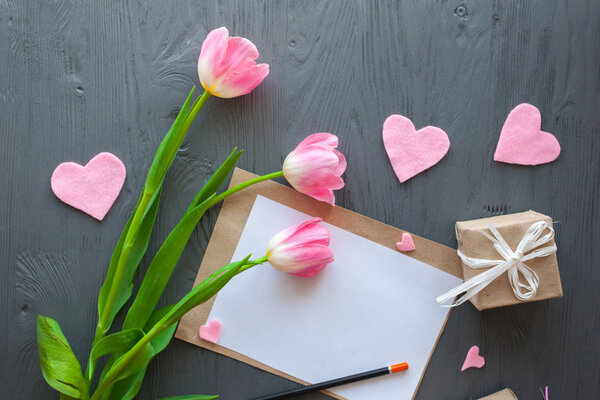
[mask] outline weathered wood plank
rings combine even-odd
[[[198,84],[195,65],[202,40],[209,30],[225,24],[233,34],[253,39],[272,73],[252,95],[232,100],[212,99],[194,124],[168,176],[163,203],[149,253],[155,251],[203,182],[235,144],[247,151],[239,165],[260,174],[277,170],[288,152],[308,133],[328,131],[338,134],[350,164],[338,204],[454,247],[454,221],[533,208],[555,218],[565,298],[480,313],[467,304],[453,312],[424,379],[417,399],[471,399],[510,385],[521,398],[537,398],[539,386],[550,385],[552,398],[594,398],[600,390],[600,343],[596,338],[600,323],[597,313],[600,248],[594,244],[600,233],[599,179],[600,167],[600,4],[596,1],[437,1],[433,2],[387,1],[192,1],[164,2],[100,1],[96,2],[3,0],[0,4],[0,160],[1,164],[0,223],[0,381],[2,398],[52,398],[36,363],[35,316],[42,312],[60,321],[74,350],[80,359],[88,350],[95,323],[95,298],[115,243],[142,184],[152,155],[192,84]],[[152,364],[139,397],[145,399],[181,393],[221,393],[223,399],[241,399],[294,384],[215,354],[176,341]],[[100,151],[112,151],[124,161],[129,171],[124,190],[102,224],[60,203],[50,192],[49,177],[56,164],[69,159],[83,163]],[[395,177],[382,147],[381,130],[384,119],[395,112],[411,117],[417,127],[436,125],[447,131],[452,143],[449,154],[436,167],[400,185]],[[530,168],[499,164],[491,161],[500,129],[509,110],[522,101],[538,105],[543,115],[542,129],[555,133],[564,149],[556,163]],[[213,210],[200,224],[165,295],[164,304],[177,300],[191,285],[217,215]],[[458,369],[469,346],[477,342],[488,360],[485,369],[460,373]],[[305,399],[326,399],[317,393]]]

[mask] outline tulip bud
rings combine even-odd
[[[224,26],[210,32],[203,43],[198,61],[198,73],[200,81],[205,90],[218,97],[227,98],[235,97],[249,93],[262,82],[269,72],[269,64],[256,64],[255,60],[259,57],[259,52],[253,43],[247,39],[240,37],[229,37],[228,31]]]
[[[303,277],[310,277],[315,275],[325,268],[325,266],[333,261],[333,253],[329,247],[330,237],[329,232],[324,226],[317,224],[322,220],[319,218],[314,218],[295,226],[288,228],[280,232],[273,237],[268,244],[267,249],[267,254],[268,260],[273,267],[284,272]]]
[[[344,182],[341,176],[345,171],[347,163],[344,155],[336,149],[338,142],[338,137],[329,133],[315,133],[304,139],[285,159],[283,165],[283,174],[286,179],[295,189],[316,199],[327,202],[333,205],[335,201],[334,190],[344,187]]]

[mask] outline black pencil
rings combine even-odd
[[[281,392],[251,399],[252,400],[275,400],[286,399],[303,394],[322,390],[367,379],[373,378],[379,376],[399,372],[408,369],[408,363],[401,363],[381,368],[348,376],[327,381]]]

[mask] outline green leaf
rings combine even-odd
[[[130,400],[134,398],[140,390],[146,371],[146,366],[134,374],[116,382],[110,389],[105,392],[106,396],[102,396],[102,399],[107,400]]]
[[[161,400],[213,400],[218,398],[220,396],[216,395],[184,395],[180,396],[173,396],[160,399]]]
[[[105,364],[99,379],[99,382],[102,382],[104,380],[105,376],[115,363],[124,353],[120,353],[118,354],[114,354],[109,358]],[[111,385],[103,394],[100,399],[104,400],[111,399],[111,392],[115,385]],[[132,377],[128,377],[116,383],[125,382]]]
[[[144,332],[140,329],[129,329],[106,336],[99,340],[94,346],[90,354],[90,359],[88,363],[90,367],[87,372],[89,381],[93,375],[95,366],[99,357],[109,354],[118,354],[126,352],[131,348],[144,336]]]
[[[127,314],[124,324],[122,329],[142,328],[146,323],[152,312],[155,308],[177,264],[194,229],[209,206],[209,201],[227,177],[235,165],[242,153],[235,149],[211,177],[193,201],[184,216],[165,240],[149,266],[135,299]]]
[[[115,383],[103,398],[107,400],[130,400],[134,398],[140,390],[144,377],[147,366],[134,374]],[[166,329],[152,339],[150,343],[154,351],[154,355],[148,361],[148,363],[160,352],[167,346],[175,332],[177,324],[173,324],[172,326]],[[172,305],[156,310],[149,319],[145,330],[147,331],[173,307]],[[116,360],[113,360],[107,371]]]
[[[127,363],[123,369],[119,372],[115,381],[121,380],[130,376],[134,374],[147,366],[154,354],[154,349],[150,343],[146,343],[136,355]],[[117,359],[113,365],[117,365],[120,359]],[[111,369],[115,367],[113,366]]]
[[[251,255],[249,255],[241,261],[234,262],[222,267],[196,286],[167,312],[165,316],[161,319],[161,323],[166,326],[176,323],[190,310],[200,304],[205,302],[213,296],[233,278],[240,270],[243,266],[247,264]]]
[[[206,210],[207,201],[186,214],[165,240],[149,266],[135,299],[127,314],[123,327],[124,329],[137,328],[143,327],[158,302],[183,251],[189,239],[199,220]]]
[[[39,359],[43,376],[49,385],[61,393],[69,397],[77,399],[88,399],[89,397],[87,386],[82,374],[80,365],[77,359],[73,353],[58,323],[50,318],[39,315],[37,323],[37,332]]]
[[[100,320],[104,312],[106,300],[113,284],[118,284],[119,286],[116,300],[110,312],[109,319],[102,328],[104,334],[110,327],[116,315],[132,294],[133,287],[132,282],[133,276],[147,249],[156,216],[158,209],[162,186],[158,191],[153,195],[143,216],[136,233],[131,251],[125,265],[125,270],[120,281],[116,283],[113,282],[123,247],[125,238],[129,229],[136,229],[136,227],[131,227],[131,222],[134,215],[141,202],[142,195],[123,231],[111,258],[109,268],[106,279],[100,291],[98,298],[98,310]]]
[[[103,314],[107,295],[113,280],[119,258],[120,258],[121,253],[126,236],[130,228],[135,213],[141,201],[142,195],[141,195],[123,230],[112,254],[107,275],[98,295],[98,314],[100,319]]]
[[[176,155],[187,130],[185,126],[185,122],[190,112],[190,104],[195,88],[192,88],[187,98],[173,124],[159,146],[154,159],[148,173],[145,186],[149,189],[155,189],[161,186],[167,171]]]
[[[189,107],[194,91],[193,87],[176,119],[157,150],[156,154],[147,176],[144,187],[137,204],[130,217],[123,231],[112,256],[106,280],[101,289],[98,301],[98,308],[102,333],[107,333],[116,315],[132,294],[133,287],[130,283],[137,268],[147,248],[150,234],[153,227],[160,196],[165,175],[177,152],[187,130],[186,123],[190,111]],[[130,229],[135,229],[134,235],[133,248],[125,262],[125,269],[122,279],[118,283],[113,282],[115,277],[126,237]],[[105,304],[114,284],[119,284],[117,296],[112,306],[107,320],[103,320]],[[134,216],[139,212],[143,212],[143,217],[139,226],[131,226]],[[145,210],[137,210],[144,203],[145,196],[151,196],[151,200],[149,201]]]
[[[161,332],[150,341],[154,349],[155,356],[163,350],[170,342],[175,332],[177,326],[176,322]],[[144,329],[146,331],[148,331],[174,307],[174,305],[170,305],[159,309],[153,312],[146,325]]]
[[[243,153],[243,150],[237,151],[237,148],[236,147],[223,163],[211,177],[197,194],[187,210],[188,212],[195,207],[206,200],[219,189],[231,172],[239,159]]]

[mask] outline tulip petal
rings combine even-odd
[[[339,140],[337,136],[330,133],[315,133],[310,135],[300,142],[296,149],[310,145],[317,144],[325,147],[334,148],[338,146],[338,142]]]
[[[274,235],[269,242],[267,246],[267,254],[273,253],[278,247],[292,236],[295,232],[298,227],[294,226],[283,230]]]
[[[294,151],[285,161],[283,169],[284,175],[289,182],[298,190],[303,191],[309,188],[318,188],[339,189],[344,186],[344,180],[335,173],[339,168],[339,159],[337,155],[330,150],[315,145],[311,145]]]
[[[315,189],[313,190],[301,191],[304,193],[318,200],[326,202],[332,205],[336,204],[335,203],[335,196],[332,189]]]
[[[321,219],[315,218],[299,229],[297,229],[295,233],[288,238],[287,241],[292,246],[300,244],[320,244],[325,246],[329,245],[330,237],[329,231],[322,225],[318,225],[315,221],[319,222]]]
[[[327,242],[323,244],[329,244],[329,233],[326,228],[325,228],[317,224],[323,220],[317,217],[315,217],[302,223],[285,229],[276,234],[269,242],[267,246],[267,252],[271,252],[275,251],[277,247],[284,243],[289,241],[298,234],[302,237],[308,237],[306,231],[310,231],[315,236],[318,234],[327,236]]]
[[[295,158],[299,159],[298,162],[309,162],[316,161],[321,164],[326,163],[332,166],[337,165],[339,161],[338,157],[333,153],[333,149],[317,144],[312,144],[307,146],[297,147],[293,152]]]
[[[298,148],[288,155],[285,160],[283,167],[284,175],[287,179],[291,178],[295,183],[299,183],[305,179],[317,180],[321,176],[333,173],[339,163],[338,157],[330,150],[319,146],[312,145],[307,147]]]
[[[339,176],[341,176],[345,171],[347,166],[347,162],[345,157],[342,153],[335,149],[333,149],[334,154],[336,154],[339,162],[337,168],[336,166],[335,174]]]
[[[198,72],[199,78],[205,90],[209,90],[217,77],[216,68],[222,63],[228,48],[228,30],[224,27],[220,27],[220,28],[210,31],[203,43],[198,61]]]
[[[322,219],[318,217],[314,217],[302,223],[296,226],[296,227],[298,231],[303,229],[309,226],[315,225],[322,221]]]
[[[225,77],[232,72],[246,70],[254,66],[259,54],[257,49],[253,43],[247,39],[239,37],[232,37],[227,39],[227,43],[226,52],[222,61],[215,69],[215,75],[221,77]]]
[[[223,80],[214,91],[214,94],[219,97],[226,98],[230,98],[248,94],[260,84],[269,73],[269,64],[259,64],[253,66],[247,70],[232,73]]]
[[[290,249],[290,251],[298,266],[302,265],[307,268],[316,264],[327,264],[333,262],[333,253],[328,246],[306,244]]]
[[[337,190],[343,188],[345,185],[344,180],[340,177],[331,174],[320,177],[315,177],[315,179],[308,180],[304,180],[302,185],[298,185],[294,186],[295,189],[305,193],[309,194],[320,189]]]
[[[333,253],[328,246],[318,245],[312,245],[300,245],[278,250],[268,257],[270,264],[275,268],[285,272],[297,272],[315,265],[327,264],[333,261]]]
[[[313,266],[297,272],[291,272],[290,274],[301,277],[311,277],[316,275],[321,271],[328,265],[326,264],[323,264],[319,265]]]

